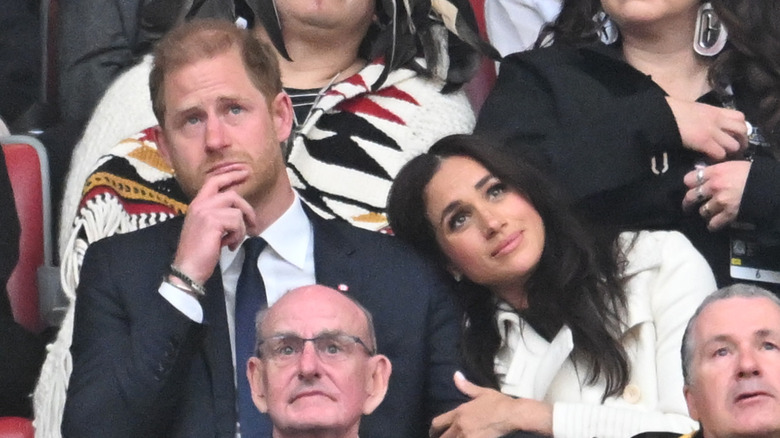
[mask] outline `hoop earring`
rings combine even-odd
[[[728,34],[727,30],[713,9],[711,3],[707,2],[700,6],[698,10],[693,43],[693,48],[696,53],[702,56],[714,56],[721,52],[726,43]]]
[[[606,45],[610,45],[616,42],[619,37],[619,29],[604,11],[600,11],[593,16],[593,21],[599,25],[597,33],[601,42]]]

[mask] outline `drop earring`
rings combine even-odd
[[[726,43],[728,34],[727,30],[713,9],[711,3],[707,2],[700,6],[697,15],[694,37],[693,46],[695,52],[700,55],[709,57],[717,55],[724,47]]]
[[[593,16],[593,21],[599,25],[597,33],[601,42],[606,45],[610,45],[616,42],[619,37],[619,32],[618,28],[610,18],[604,11],[600,11]]]

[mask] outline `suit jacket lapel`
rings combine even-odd
[[[205,327],[203,340],[202,351],[208,376],[211,380],[211,385],[216,419],[220,424],[219,431],[227,428],[233,429],[236,421],[235,404],[236,398],[231,346],[226,314],[225,300],[220,267],[216,265],[214,272],[205,285],[207,293],[201,302],[204,318],[203,323]],[[177,221],[178,225],[174,224],[175,230],[172,235],[177,236],[169,242],[172,261],[176,250],[183,221],[183,217],[171,219],[171,221]]]
[[[363,282],[359,270],[359,264],[355,262],[354,257],[357,251],[351,244],[350,240],[342,233],[335,221],[323,219],[304,205],[305,210],[312,224],[314,233],[314,254],[316,283],[347,292],[353,295],[363,289]]]
[[[206,284],[207,294],[201,302],[204,313],[205,332],[203,349],[207,367],[212,383],[212,388],[215,405],[215,414],[219,422],[229,421],[229,425],[235,424],[236,419],[235,406],[236,395],[235,391],[233,358],[227,320],[224,293],[219,264]]]

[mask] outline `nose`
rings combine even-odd
[[[501,216],[496,214],[489,209],[485,209],[480,213],[482,224],[482,229],[484,237],[489,239],[490,238],[497,234],[506,223],[506,222]]]
[[[206,122],[205,131],[205,144],[208,150],[217,150],[227,146],[227,138],[223,122],[217,117],[209,117]]]
[[[738,378],[747,378],[760,375],[760,369],[756,360],[755,356],[755,352],[751,349],[747,349],[739,353],[738,372]]]
[[[320,360],[314,344],[311,342],[305,342],[300,356],[298,365],[299,369],[298,375],[301,380],[307,380],[318,377],[320,373]]]

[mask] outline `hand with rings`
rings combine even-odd
[[[750,168],[752,162],[740,160],[734,160],[715,164],[705,167],[699,167],[686,174],[683,180],[688,189],[683,200],[683,209],[690,210],[698,206],[698,212],[707,223],[708,229],[712,231],[719,229],[735,220],[738,214],[745,185]]]
[[[695,187],[696,195],[696,202],[698,203],[703,202],[705,198],[702,186],[704,182],[704,166],[699,166],[696,171],[696,189]]]
[[[708,203],[704,203],[700,208],[699,212],[700,214],[705,220],[710,218],[711,214]]]

